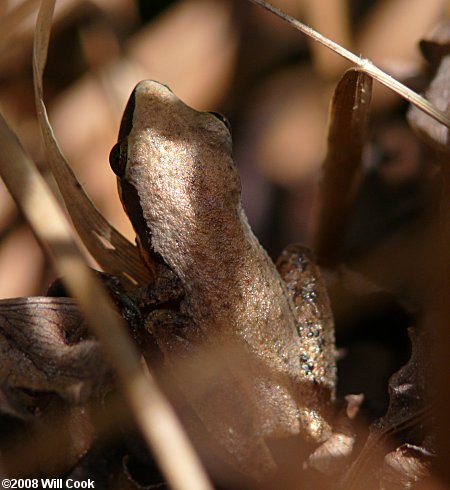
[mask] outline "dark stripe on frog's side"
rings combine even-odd
[[[135,91],[134,89],[128,101],[121,121],[118,138],[118,142],[112,147],[109,157],[110,165],[113,171],[120,180],[124,177],[127,165],[127,139],[133,128],[133,118],[135,107]]]
[[[145,219],[137,190],[124,179],[128,161],[128,137],[133,128],[133,120],[136,98],[135,96],[136,88],[132,93],[128,101],[121,121],[118,138],[118,141],[111,150],[109,158],[111,168],[118,178],[119,184],[119,192],[122,203],[137,235],[141,240],[145,237],[146,243],[151,243],[151,231]],[[144,259],[149,267],[152,268],[152,262],[165,263],[161,256],[155,252],[149,253],[146,249]],[[141,254],[145,251],[140,246]]]
[[[121,121],[118,138],[119,143],[123,139],[127,138],[131,131],[133,126],[133,118],[135,107],[135,95],[136,89],[134,89],[128,101]]]

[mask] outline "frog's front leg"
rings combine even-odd
[[[230,464],[243,474],[248,475],[258,480],[273,472],[275,465],[258,423],[258,407],[255,406],[254,397],[233,373],[229,363],[236,361],[237,351],[230,345],[215,345],[201,331],[190,318],[178,312],[167,310],[155,310],[146,319],[146,329],[156,341],[164,356],[164,362],[175,382],[176,386],[196,413],[209,435],[206,445],[212,440],[219,445],[219,453]],[[188,427],[191,431],[191,436],[198,438],[195,427]]]
[[[133,301],[144,314],[156,309],[168,308],[177,310],[184,296],[184,290],[178,277],[170,268],[163,264],[156,264],[155,269],[156,272],[154,280],[145,286],[136,289],[130,293]]]
[[[300,408],[300,417],[304,428],[309,436],[317,442],[327,439],[331,434],[331,421],[333,414],[333,402],[335,398],[336,380],[335,345],[333,317],[326,288],[319,269],[313,258],[312,254],[308,248],[299,244],[294,244],[287,247],[280,256],[277,262],[277,268],[287,287],[288,293],[294,305],[297,327],[300,344],[300,352],[301,368],[305,382],[302,398],[303,402]]]

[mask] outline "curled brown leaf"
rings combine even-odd
[[[85,330],[84,322],[74,301],[69,298],[28,297],[3,300],[0,301],[0,355],[2,362],[0,368],[0,383],[13,387],[44,391],[53,391],[68,399],[76,401],[87,398],[92,389],[107,372],[98,341],[91,339],[74,341],[74,332]]]
[[[319,195],[317,200],[316,217],[314,236],[314,248],[320,261],[327,263],[333,263],[339,251],[339,245],[342,239],[350,210],[352,206],[359,181],[361,170],[361,158],[367,130],[372,89],[372,80],[370,76],[358,70],[352,69],[346,72],[337,86],[331,103],[327,154],[323,164],[323,173],[319,188]]]

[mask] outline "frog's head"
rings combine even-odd
[[[238,213],[240,201],[240,180],[231,155],[231,134],[227,121],[216,113],[196,111],[185,104],[166,86],[154,81],[142,81],[135,88],[128,102],[120,128],[118,142],[111,151],[110,159],[111,167],[118,177],[121,199],[137,233],[139,241],[152,242],[154,249],[164,249],[163,243],[177,235],[176,244],[185,236],[198,232],[200,226],[204,231],[220,222],[224,215]]]

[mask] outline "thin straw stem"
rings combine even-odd
[[[450,128],[450,117],[446,114],[438,109],[423,97],[407,87],[386,73],[367,59],[362,58],[333,41],[269,3],[264,0],[248,0],[252,3],[260,6],[287,22],[296,29],[353,63],[361,70],[367,73],[379,82],[397,93],[409,102],[414,105],[440,123]]]

